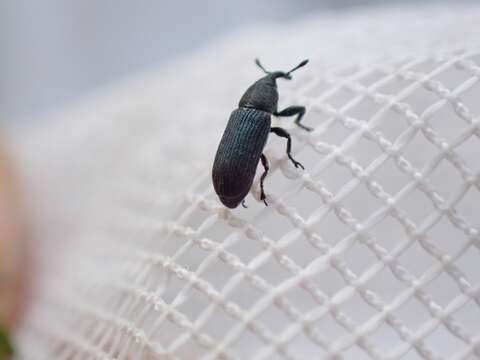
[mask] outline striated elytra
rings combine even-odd
[[[290,80],[292,72],[307,64],[309,60],[305,60],[288,72],[276,71],[269,73],[256,58],[255,63],[267,74],[247,89],[239,103],[239,107],[232,112],[218,148],[213,166],[212,177],[214,188],[222,203],[229,208],[236,208],[241,202],[244,207],[244,200],[252,185],[258,164],[260,160],[265,170],[261,177],[261,199],[267,205],[264,189],[264,181],[269,169],[267,157],[262,153],[270,132],[287,139],[287,155],[294,165],[303,169],[302,165],[291,156],[291,137],[287,131],[278,127],[271,127],[271,115],[281,117],[296,116],[295,123],[304,130],[311,131],[312,129],[300,123],[305,111],[305,106],[290,106],[278,112],[278,93],[276,80],[281,78]]]

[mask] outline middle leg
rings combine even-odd
[[[272,127],[270,131],[281,137],[287,138],[287,155],[297,169],[299,167],[303,169],[304,169],[304,166],[299,162],[294,159],[293,158],[291,154],[291,137],[289,133],[285,130],[281,128],[277,127]]]

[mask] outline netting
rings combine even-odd
[[[32,304],[17,338],[21,359],[300,359],[323,358],[370,359],[468,359],[480,357],[480,302],[478,260],[480,245],[480,140],[480,51],[476,45],[480,6],[450,8],[434,7],[411,9],[393,8],[316,16],[295,23],[252,28],[220,40],[200,52],[157,71],[151,71],[105,89],[44,121],[39,128],[17,130],[17,143],[34,210],[36,266]],[[286,118],[277,122],[292,133],[294,157],[305,165],[306,171],[295,170],[286,157],[284,140],[270,138],[266,150],[271,170],[265,182],[270,207],[260,203],[258,178],[246,200],[249,209],[230,210],[220,205],[212,188],[210,171],[215,151],[230,112],[247,86],[261,75],[252,62],[257,55],[268,68],[287,69],[308,56],[312,61],[289,82],[279,82],[281,107],[300,103],[308,108],[303,122],[316,130],[306,134]]]

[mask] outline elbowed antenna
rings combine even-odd
[[[291,75],[289,74],[300,68],[306,65],[309,61],[310,60],[306,59],[304,60],[298,65],[289,71],[288,70],[287,75]]]
[[[257,57],[255,60],[255,64],[263,71],[267,74],[271,73],[270,72],[266,70],[260,62],[260,61]]]

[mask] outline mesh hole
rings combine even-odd
[[[410,220],[414,222],[416,225],[420,225],[426,217],[432,214],[434,207],[431,200],[421,191],[414,187],[414,189],[398,200],[397,208],[405,212]]]
[[[189,318],[193,324],[208,306],[212,304],[211,300],[201,291],[193,287],[188,290],[185,296],[185,301],[182,302],[175,308],[180,312]]]
[[[342,87],[342,88],[338,89],[335,93],[328,97],[326,101],[327,103],[335,108],[340,109],[351,100],[352,96],[351,92],[349,90]]]
[[[398,308],[395,311],[395,313],[410,330],[413,334],[428,321],[432,318],[426,307],[413,296],[412,296]]]
[[[335,162],[333,162],[326,168],[322,172],[320,176],[319,174],[319,179],[321,183],[325,185],[326,189],[336,195],[341,188],[349,181],[351,180],[351,174],[349,170],[345,167],[340,165]]]
[[[347,211],[351,212],[354,218],[361,222],[368,218],[372,214],[382,207],[383,203],[377,198],[373,196],[364,183],[360,183],[357,187],[345,197],[342,203]]]
[[[391,158],[389,158],[381,164],[373,173],[374,178],[382,188],[385,191],[391,196],[393,196],[400,190],[410,181],[410,177],[403,172],[399,169],[397,163]]]
[[[244,278],[228,293],[228,299],[233,302],[237,304],[242,308],[247,309],[251,308],[258,300],[266,294],[263,290],[261,290],[254,286],[247,280]]]
[[[299,215],[305,221],[318,207],[322,205],[322,200],[320,196],[305,188],[301,188],[299,192],[295,192],[285,199],[289,206],[293,207],[295,213]]]
[[[409,272],[417,278],[421,277],[427,269],[436,264],[436,260],[423,249],[416,239],[400,257],[399,255],[399,261],[402,266],[409,270]]]
[[[214,308],[210,316],[205,320],[204,319],[202,329],[201,331],[206,333],[214,339],[217,339],[217,341],[221,341],[225,336],[228,332],[240,323],[238,319],[234,318],[228,314],[221,308],[217,306],[218,307]]]
[[[400,77],[396,76],[393,76],[393,77],[379,87],[378,90],[381,93],[387,95],[398,96],[399,93],[403,91],[413,83],[411,80],[404,79]]]
[[[381,135],[392,143],[408,128],[408,122],[404,115],[397,112],[390,108],[388,108],[386,112],[382,116],[381,121],[378,121],[372,131],[373,133],[377,130],[380,131]]]
[[[478,150],[480,146],[480,136],[470,136],[467,140],[462,142],[456,149],[456,151],[461,159],[462,163],[464,163],[472,172],[477,174],[480,173],[480,163],[478,160]]]
[[[320,256],[321,256],[321,252],[310,243],[304,236],[300,236],[299,238],[284,249],[285,253],[297,264],[301,267],[304,268],[309,264]]]
[[[158,324],[151,337],[154,342],[158,342],[166,348],[174,341],[179,337],[185,334],[185,330],[174,323],[167,319],[162,322]]]
[[[331,145],[340,146],[343,142],[353,131],[347,128],[336,118],[328,127],[325,132],[317,135],[317,140]]]
[[[395,331],[386,323],[382,323],[377,329],[377,330],[368,336],[368,338],[376,347],[380,353],[385,354],[388,350],[392,348],[393,345],[398,345],[403,343],[403,341]]]
[[[449,202],[457,192],[462,188],[463,182],[456,168],[452,164],[451,162],[444,159],[440,162],[429,176],[429,180],[432,184],[435,189],[438,193],[445,201]]]
[[[166,256],[174,256],[182,247],[188,240],[188,239],[181,235],[177,235],[177,234],[172,233],[164,237],[162,249],[162,254]]]
[[[433,159],[438,153],[438,151],[435,146],[431,144],[429,140],[421,132],[417,132],[413,138],[404,147],[403,154],[406,159],[415,169],[419,170],[423,169],[426,165],[431,163]]]
[[[312,276],[310,280],[315,284],[317,288],[321,290],[321,292],[331,297],[338,293],[339,291],[343,290],[346,284],[343,278],[338,271],[328,267],[323,270],[314,276]],[[308,293],[304,295],[310,296]]]
[[[200,276],[210,283],[214,288],[218,289],[222,289],[228,282],[237,272],[237,271],[223,261],[217,257],[210,261],[207,267]]]
[[[452,224],[446,217],[442,217],[440,221],[436,223],[434,227],[429,230],[428,235],[428,239],[445,253],[450,254],[456,254],[466,245],[467,241],[466,237],[459,229],[452,225]]]
[[[304,289],[296,285],[287,292],[286,296],[291,303],[303,314],[305,314],[317,308],[318,304],[314,299],[306,294]]]
[[[288,218],[276,212],[269,212],[266,217],[261,228],[267,238],[275,243],[277,243],[288,234],[292,232],[294,228]]]
[[[471,214],[468,216],[464,216],[469,224],[471,226],[475,227],[478,231],[480,228],[480,222],[476,216],[470,215],[477,213],[476,209],[478,209],[478,204],[480,204],[480,190],[472,186],[465,194],[462,199],[456,207],[459,214]]]
[[[176,300],[180,290],[186,285],[190,283],[186,280],[178,278],[174,273],[168,273],[166,280],[166,291],[162,294],[162,299],[168,304],[172,303],[175,298]],[[185,301],[185,296],[180,297],[176,301]]]
[[[257,351],[265,346],[263,341],[257,335],[253,333],[248,329],[244,329],[234,343],[235,350],[238,352],[238,358],[243,359],[252,359]],[[276,358],[275,355],[272,355],[272,358]]]
[[[369,320],[373,316],[378,312],[368,304],[365,301],[358,293],[354,293],[353,296],[343,303],[341,307],[348,315],[352,319],[360,326]]]
[[[314,224],[312,226],[312,230],[324,241],[331,245],[335,245],[346,237],[352,233],[351,229],[342,222],[332,210],[331,210],[324,214],[323,214],[322,218]]]
[[[244,264],[248,264],[258,255],[264,250],[260,242],[254,239],[249,238],[243,234],[239,233],[237,241],[236,241],[227,247],[226,250],[240,258],[240,259]]]
[[[480,91],[480,85],[477,81],[476,85],[475,83],[471,88],[464,92],[459,96],[462,102],[474,116],[479,114],[480,112],[480,104],[478,100],[478,94]]]
[[[437,94],[432,91],[427,89],[420,84],[418,84],[413,92],[412,92],[402,99],[401,102],[407,103],[411,108],[413,112],[419,116],[422,114],[434,104],[442,99]]]
[[[341,325],[339,323],[330,313],[326,313],[322,318],[315,322],[316,328],[325,333],[326,338],[330,340],[330,342],[334,342],[336,340],[349,334],[348,330],[347,330]]]
[[[395,219],[389,216],[386,216],[368,232],[373,240],[390,253],[394,249],[406,241],[407,237],[404,230],[403,226]]]
[[[277,259],[272,255],[267,262],[260,267],[257,271],[258,275],[265,279],[266,281],[275,286],[279,285],[284,281],[291,277],[292,275],[285,267],[279,264],[279,261],[283,261],[281,259]],[[284,254],[284,252],[281,253]]]
[[[346,262],[348,267],[356,274],[360,276],[368,269],[374,264],[378,262],[378,261],[374,254],[364,245],[356,241],[342,257],[342,259]]]
[[[452,142],[467,128],[468,124],[456,114],[451,104],[447,103],[434,113],[428,120],[428,124],[437,134],[448,142]]]
[[[458,293],[459,289],[458,285],[453,278],[448,274],[443,271],[440,275],[428,283],[424,288],[427,293],[431,296],[434,302],[445,308],[452,300]]]
[[[370,97],[358,94],[357,96],[361,97],[361,100],[353,106],[349,108],[346,112],[347,115],[357,120],[362,123],[366,123],[371,122],[372,118],[376,117],[377,114],[382,107],[382,105],[377,103],[372,99]]]
[[[180,254],[176,257],[176,261],[179,265],[183,267],[189,271],[195,272],[199,267],[207,258],[211,254],[197,245],[193,243]]]
[[[231,227],[223,221],[217,220],[214,224],[203,231],[201,235],[202,238],[206,238],[216,243],[224,244],[227,238],[231,238],[239,236],[238,232],[232,231]],[[244,215],[245,215],[242,211],[242,219]]]
[[[403,292],[407,289],[406,284],[399,280],[392,272],[390,268],[386,267],[380,271],[368,281],[368,289],[374,291],[381,300],[383,302],[388,303],[394,300],[397,295]]]
[[[478,248],[470,247],[455,263],[461,270],[465,275],[470,282],[476,286],[480,285],[480,274],[478,270],[478,264],[479,250]]]
[[[318,79],[315,79],[315,85],[311,86],[308,90],[304,92],[304,95],[308,97],[315,98],[322,96],[324,92],[330,89],[331,88],[331,84],[324,79],[320,78],[316,78]]]
[[[452,355],[465,347],[465,343],[454,336],[443,326],[440,326],[431,334],[425,339],[427,346],[434,351],[435,354],[440,354],[447,358],[452,358]]]
[[[381,156],[382,152],[376,143],[363,137],[361,137],[351,148],[347,150],[346,154],[350,157],[363,168],[367,168],[372,162],[374,160]]]
[[[480,331],[480,310],[478,304],[471,300],[464,305],[455,312],[454,315],[455,319],[463,325],[470,334],[478,334]]]
[[[268,328],[270,332],[272,332],[276,334],[280,334],[291,322],[290,318],[285,314],[285,312],[279,309],[272,304],[265,309],[260,315],[255,318],[262,323]]]
[[[453,90],[461,84],[462,84],[473,76],[466,71],[459,68],[455,66],[451,66],[446,69],[438,74],[435,75],[434,79],[440,82],[445,88]]]

